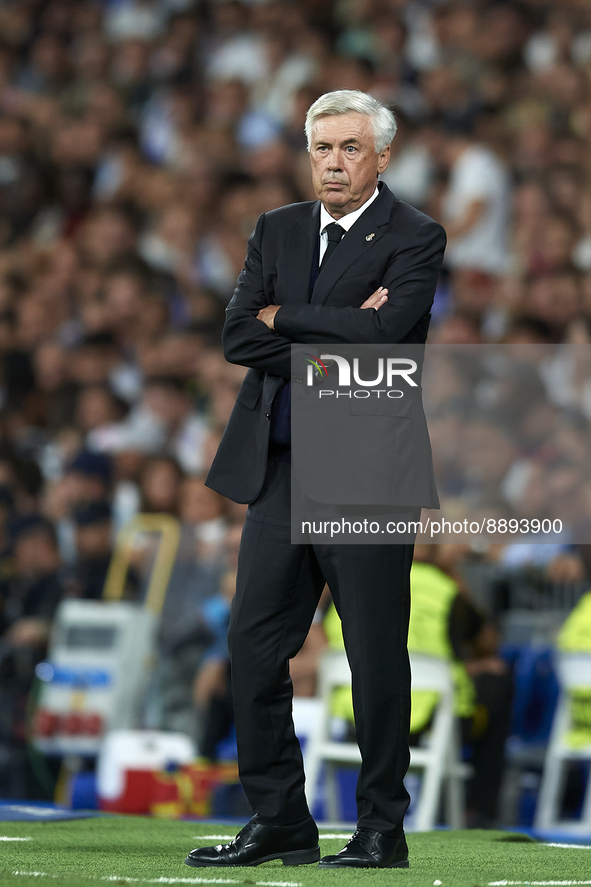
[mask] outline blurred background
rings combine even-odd
[[[173,516],[178,530],[161,618],[151,630],[152,667],[133,726],[182,732],[208,761],[232,754],[225,630],[244,510],[202,486],[245,371],[225,363],[219,344],[223,317],[259,213],[312,197],[303,126],[306,109],[321,93],[342,88],[366,90],[396,110],[399,127],[384,180],[396,194],[444,224],[450,240],[435,300],[430,342],[587,345],[591,342],[591,7],[587,0],[295,0],[291,2],[220,0],[1,0],[0,13],[0,797],[28,799],[54,798],[68,748],[78,756],[68,771],[93,770],[95,757],[80,753],[81,719],[65,722],[43,706],[43,685],[59,682],[46,662],[49,645],[77,650],[108,644],[105,636],[49,634],[63,603],[101,598],[119,530],[138,514]],[[449,610],[440,615],[450,641],[442,654],[465,664],[480,701],[463,712],[465,754],[481,772],[494,760],[496,787],[480,807],[478,783],[468,802],[471,824],[532,823],[558,689],[553,651],[558,629],[588,591],[591,550],[563,539],[549,545],[425,546],[416,561],[432,568],[430,588],[444,575],[454,584]],[[474,444],[487,450],[474,470],[492,465],[511,496],[511,483],[527,483],[534,514],[536,482],[558,451],[562,470],[548,500],[573,483],[569,465],[589,473],[591,389],[587,361],[559,361],[533,381],[552,401],[548,410],[532,414],[525,452],[508,452],[483,429]],[[110,597],[143,603],[154,566],[153,526],[141,527],[124,543],[125,578],[110,580]],[[331,614],[328,601],[293,672],[298,695],[314,696],[319,656],[331,637],[321,624]],[[586,763],[571,764],[565,804],[580,818]],[[81,714],[86,684],[77,671],[69,686]],[[577,714],[587,745],[591,740],[589,705]],[[89,717],[83,730],[99,739],[107,723]],[[591,616],[586,615],[579,648],[591,637]],[[47,752],[59,731],[73,741]],[[527,477],[515,473],[527,458]]]

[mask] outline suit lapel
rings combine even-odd
[[[354,224],[344,237],[316,281],[311,300],[312,304],[323,305],[335,284],[346,270],[356,261],[370,252],[384,235],[386,231],[395,197],[383,183],[380,188],[380,194]]]
[[[300,220],[294,224],[290,232],[286,256],[287,285],[288,301],[293,302],[308,303],[311,266],[319,233],[319,219],[320,205],[317,201]]]

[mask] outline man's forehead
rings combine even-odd
[[[370,116],[357,113],[346,114],[325,116],[318,119],[313,126],[312,134],[313,140],[328,139],[339,141],[344,141],[351,139],[375,140]]]

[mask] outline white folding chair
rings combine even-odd
[[[339,809],[338,794],[334,763],[358,764],[362,761],[357,743],[334,741],[331,737],[331,702],[333,690],[339,687],[351,685],[351,672],[345,652],[328,650],[324,653],[319,662],[317,697],[319,701],[318,716],[313,730],[309,733],[304,753],[304,763],[306,778],[306,791],[308,806],[312,809],[317,797],[321,767],[325,764],[325,803],[326,817],[335,823],[339,818]]]
[[[568,733],[572,726],[570,692],[579,689],[591,689],[591,654],[579,653],[558,653],[556,657],[556,668],[561,690],[554,717],[544,764],[543,775],[537,802],[534,824],[537,829],[559,830],[588,835],[591,831],[591,778],[588,778],[581,818],[577,821],[560,819],[561,804],[565,786],[568,762],[580,760],[591,761],[591,742],[581,747],[572,747],[568,741]]]
[[[449,664],[441,658],[411,653],[412,689],[417,690],[429,690],[438,693],[438,700],[425,746],[412,748],[410,768],[423,771],[422,785],[416,810],[414,828],[418,831],[430,830],[435,826],[442,786],[447,781],[446,804],[446,817],[448,824],[454,828],[462,828],[464,824],[463,780],[470,771],[460,760],[460,747],[456,724],[453,713],[453,683]],[[333,741],[330,734],[330,703],[333,690],[340,686],[350,686],[351,676],[345,652],[328,651],[320,662],[318,695],[321,701],[316,729],[309,737],[305,757],[307,803],[311,808],[316,799],[321,766],[325,766],[326,811],[328,819],[335,821],[339,818],[338,794],[335,775],[335,764],[360,764],[361,758],[357,743]]]

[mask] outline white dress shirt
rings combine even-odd
[[[322,204],[320,210],[320,237],[319,264],[321,264],[328,245],[328,236],[326,232],[326,226],[332,223],[336,223],[347,232],[370,205],[375,200],[379,194],[379,190],[377,186],[371,196],[361,207],[337,220],[333,218]]]

